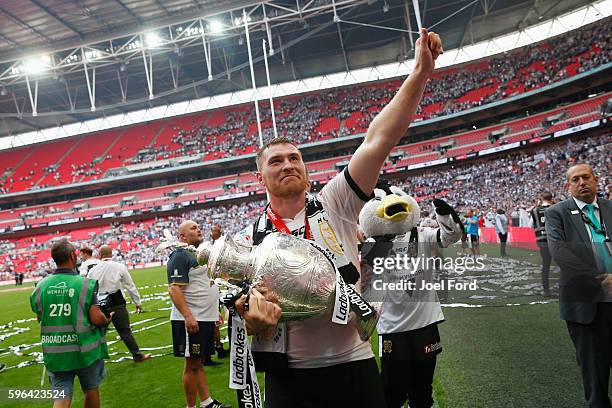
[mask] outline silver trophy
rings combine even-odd
[[[210,278],[236,284],[244,282],[250,286],[266,291],[267,298],[278,304],[282,310],[281,321],[304,319],[322,314],[333,309],[336,284],[336,271],[332,263],[317,249],[311,245],[306,240],[282,233],[273,233],[266,236],[259,245],[254,248],[238,245],[231,237],[223,236],[212,245],[205,243],[198,248],[196,256],[201,265],[207,264]]]

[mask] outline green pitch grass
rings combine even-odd
[[[477,308],[443,308],[447,320],[440,327],[444,351],[439,357],[434,387],[438,407],[584,407],[579,371],[575,362],[573,349],[564,323],[558,319],[556,301],[545,304],[510,306],[499,305]],[[181,379],[183,360],[172,356],[169,311],[170,303],[165,286],[165,272],[162,267],[131,272],[143,298],[144,313],[130,316],[136,339],[143,351],[152,353],[154,358],[141,364],[133,363],[126,348],[112,328],[107,334],[111,356],[106,365],[107,376],[100,389],[102,407],[185,407]],[[8,389],[39,389],[43,366],[36,361],[41,351],[39,344],[39,326],[30,310],[28,298],[32,287],[24,284],[23,290],[16,290],[14,285],[0,288],[0,363],[7,363],[8,369],[0,374],[0,398],[6,398]],[[213,397],[237,407],[235,392],[228,389],[228,358],[218,360],[222,365],[205,368]],[[15,407],[49,407],[50,401],[10,401],[0,399],[0,406]],[[77,381],[73,406],[82,406],[83,400]],[[522,251],[520,258],[530,258],[529,251]],[[533,301],[542,299],[531,295],[526,299]],[[373,338],[373,350],[377,351],[377,340]],[[50,387],[46,379],[43,388]],[[133,305],[128,305],[128,310],[133,311]]]

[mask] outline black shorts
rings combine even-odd
[[[281,373],[266,373],[265,380],[265,408],[326,408],[349,407],[385,407],[384,393],[382,387],[382,383],[375,359],[371,358],[322,368],[302,369],[288,368]]]
[[[438,327],[438,323],[434,323],[419,329],[397,333],[383,334],[379,335],[379,354],[382,359],[389,358],[408,361],[410,360],[425,361],[435,356],[440,353],[442,349]]]
[[[468,236],[468,240],[472,247],[475,247],[479,245],[479,236],[474,234],[469,234]]]
[[[197,333],[188,333],[186,329],[184,321],[174,320],[171,321],[173,344],[173,348],[174,356],[179,357],[199,357],[204,358],[210,354],[208,351],[211,344],[214,344],[214,332],[215,322],[206,322],[198,321],[199,329]]]
[[[409,406],[419,408],[432,406],[434,402],[432,397],[433,391],[432,384],[438,355],[442,351],[437,322],[423,328],[405,332],[379,335],[379,347],[381,355],[381,375],[387,403],[387,407],[392,408],[403,406],[408,399]]]

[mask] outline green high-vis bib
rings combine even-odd
[[[58,273],[47,276],[39,283],[30,296],[31,307],[40,319],[41,325],[41,343],[43,351],[44,363],[49,371],[54,372],[66,371],[88,367],[99,359],[108,358],[108,349],[104,336],[104,330],[90,323],[88,315],[88,311],[92,304],[97,285],[97,281],[76,275]]]

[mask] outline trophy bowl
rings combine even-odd
[[[291,235],[276,232],[266,236],[259,245],[254,248],[240,245],[226,235],[215,241],[214,245],[202,244],[197,251],[198,263],[208,265],[208,274],[211,279],[221,279],[234,284],[241,284],[245,283],[262,291],[268,299],[278,304],[282,310],[281,321],[299,320],[319,315],[332,310],[335,297],[336,273],[334,266],[323,254],[306,240]]]

